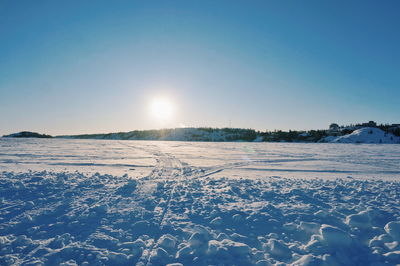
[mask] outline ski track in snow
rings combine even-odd
[[[254,177],[250,179],[225,177],[226,171],[252,167],[255,162],[259,164],[277,163],[288,159],[262,159],[232,160],[202,167],[191,165],[168,146],[152,142],[140,145],[122,141],[117,143],[132,152],[145,153],[156,162],[146,177],[134,178],[128,175],[119,176],[110,174],[51,171],[0,172],[0,265],[165,265],[171,263],[180,263],[184,265],[393,265],[400,263],[400,185],[397,178],[389,179],[336,178],[324,179],[320,178]],[[297,158],[292,159],[301,162],[313,160]]]

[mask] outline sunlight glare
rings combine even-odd
[[[152,101],[150,105],[150,111],[153,117],[161,121],[165,121],[171,119],[174,113],[174,106],[171,101],[165,98],[157,98]]]

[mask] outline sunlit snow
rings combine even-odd
[[[228,143],[44,139],[0,139],[0,265],[7,265],[75,265],[163,265],[175,263],[179,265],[393,265],[400,263],[400,145],[336,144]]]

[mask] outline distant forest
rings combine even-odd
[[[335,123],[331,124],[328,129],[302,131],[294,130],[284,131],[280,130],[268,131],[257,131],[253,129],[231,128],[213,128],[209,127],[193,128],[181,128],[153,130],[136,130],[128,132],[109,133],[101,134],[90,134],[63,136],[56,136],[60,138],[87,139],[110,139],[133,140],[165,140],[188,141],[238,141],[293,142],[318,142],[329,136],[340,136],[352,133],[355,130],[365,127],[373,127],[378,128],[388,133],[392,133],[396,136],[400,136],[400,124],[377,124],[373,121],[369,121],[368,123],[364,123],[341,126]],[[4,137],[29,137],[50,138],[53,136],[24,131],[19,133],[3,136]]]

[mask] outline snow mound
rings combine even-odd
[[[400,143],[400,137],[394,135],[390,133],[387,133],[382,130],[378,128],[368,127],[359,129],[349,134],[343,136],[335,137],[330,137],[329,139],[325,139],[326,142],[345,143],[378,143],[393,144]]]
[[[326,242],[328,246],[341,247],[347,247],[351,245],[352,241],[350,235],[346,232],[336,227],[324,224],[323,224],[320,229],[320,233],[322,237],[322,239]]]

